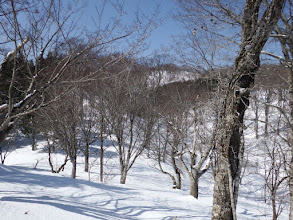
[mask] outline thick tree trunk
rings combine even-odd
[[[77,163],[76,159],[78,158],[75,157],[70,159],[72,164],[71,178],[75,179],[76,177],[76,171]]]
[[[289,141],[291,149],[291,158],[289,170],[289,185],[290,203],[290,212],[289,219],[292,220],[293,220],[293,68],[292,66],[290,70],[289,81],[289,91],[290,99],[289,103],[290,109],[290,137]]]
[[[254,84],[255,73],[259,67],[260,63],[259,58],[261,52],[273,29],[277,23],[281,15],[285,0],[273,0],[267,7],[261,18],[258,17],[261,5],[261,1],[251,0],[246,1],[242,22],[242,37],[241,48],[239,54],[235,60],[235,65],[234,72],[228,86],[221,114],[222,126],[220,130],[220,141],[218,150],[219,154],[219,161],[218,168],[215,179],[212,218],[214,220],[218,219],[229,220],[234,218],[232,211],[232,205],[235,212],[236,206],[232,203],[236,201],[230,193],[231,183],[229,188],[229,177],[232,177],[232,185],[234,188],[236,174],[239,172],[239,155],[241,144],[241,137],[243,133],[243,116],[249,104],[250,87]]]
[[[12,125],[9,126],[2,130],[0,130],[0,147],[2,146],[5,140],[12,130],[13,130],[14,126]]]
[[[180,172],[177,172],[176,175],[176,187],[177,189],[181,189],[181,176]]]
[[[290,210],[289,219],[292,220],[293,220],[293,148],[291,144],[291,159],[289,171],[289,183],[290,199]]]
[[[180,171],[176,163],[176,155],[178,143],[175,140],[172,146],[171,155],[171,162],[173,169],[175,173],[176,179],[176,187],[177,189],[181,189],[181,176]]]
[[[190,195],[196,198],[197,200],[198,198],[198,184],[199,178],[197,174],[191,174],[189,175],[190,181]]]
[[[214,191],[213,212],[212,219],[233,219],[233,209],[235,212],[237,198],[234,198],[234,193],[232,189],[232,196],[231,193],[231,188],[234,188],[235,180],[237,173],[241,172],[239,169],[241,143],[241,139],[243,132],[243,120],[245,111],[249,104],[249,90],[242,92],[232,89],[234,95],[228,94],[225,101],[226,106],[223,115],[224,123],[222,129],[222,133],[219,152],[218,171],[217,169],[215,180]],[[237,83],[243,89],[248,89],[254,82],[254,75],[250,73],[249,77],[241,77]]]
[[[239,189],[241,181],[241,172],[243,167],[244,153],[244,138],[242,135],[242,140],[240,149],[239,154],[239,161],[238,170],[235,175],[234,180],[234,188],[233,195],[234,199],[235,207],[237,206],[238,197]]]
[[[75,179],[76,178],[77,162],[77,147],[75,143],[69,146],[68,144],[67,148],[67,152],[68,154],[72,165],[71,178]],[[74,140],[76,139],[74,138],[73,138]]]
[[[121,172],[120,180],[120,184],[125,184],[126,183],[127,173],[127,169],[128,168],[124,167]]]
[[[215,220],[223,219],[224,220],[228,220],[232,219],[232,212],[230,194],[229,187],[228,166],[227,158],[224,158],[221,154],[219,158],[219,163],[216,176],[215,179],[213,202],[212,219]]]

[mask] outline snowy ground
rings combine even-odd
[[[167,220],[180,219],[210,219],[212,204],[212,176],[208,173],[200,183],[200,199],[196,200],[188,194],[188,185],[184,185],[183,190],[176,190],[172,189],[169,177],[150,167],[153,162],[149,159],[141,157],[130,171],[126,185],[120,185],[118,175],[108,179],[106,184],[99,184],[93,171],[90,182],[87,173],[83,172],[83,161],[82,156],[79,162],[77,178],[76,180],[70,178],[70,162],[61,174],[51,174],[47,160],[47,154],[40,150],[32,152],[29,145],[18,148],[6,158],[5,165],[0,165],[0,219],[7,220],[56,220],[60,219],[65,220],[99,219],[104,220],[141,219]],[[258,191],[253,184],[245,184],[242,191],[237,209],[239,219],[271,219],[270,207],[255,197],[253,193]],[[288,219],[286,212],[278,219]],[[253,176],[244,181],[253,183]],[[37,169],[33,168],[38,160]],[[39,150],[44,144],[39,143]],[[118,174],[118,169],[111,172]]]

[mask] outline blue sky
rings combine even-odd
[[[161,46],[168,46],[169,43],[173,43],[171,41],[173,35],[176,35],[180,33],[180,24],[172,19],[172,14],[176,8],[175,0],[126,0],[126,7],[135,7],[135,5],[139,5],[141,9],[142,10],[147,14],[151,15],[154,11],[155,10],[157,5],[159,4],[160,5],[159,16],[164,19],[164,22],[151,34],[150,39],[151,50],[157,49],[160,49]]]
[[[155,50],[160,50],[162,46],[167,46],[172,43],[172,36],[177,35],[182,31],[180,24],[172,19],[172,14],[176,9],[176,5],[175,0],[124,0],[124,10],[127,14],[127,19],[132,20],[134,19],[135,13],[138,8],[143,13],[148,16],[151,16],[155,11],[159,4],[159,18],[163,19],[163,23],[155,30],[152,33],[150,37],[147,42],[149,43],[149,49],[147,53],[151,53]],[[86,14],[84,15],[87,19],[91,17],[95,16],[95,11],[94,6],[103,1],[100,0],[88,0],[87,2],[88,4],[85,10]],[[105,11],[105,23],[108,17],[115,16],[115,12],[112,7],[107,7]]]

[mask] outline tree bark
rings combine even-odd
[[[250,89],[254,83],[255,73],[259,67],[260,63],[259,56],[269,36],[279,19],[282,11],[285,0],[273,0],[268,6],[261,19],[259,20],[258,15],[260,8],[261,1],[253,0],[247,0],[242,21],[242,37],[241,48],[238,56],[235,60],[234,72],[228,86],[221,114],[222,123],[220,141],[218,150],[219,154],[219,159],[218,170],[215,179],[212,218],[214,220],[223,219],[227,220],[234,219],[232,209],[234,199],[229,190],[229,172],[231,172],[232,180],[234,185],[235,176],[239,170],[239,155],[241,144],[241,137],[243,133],[243,120],[244,114],[249,104]]]
[[[243,167],[244,153],[244,138],[242,135],[242,140],[240,149],[239,154],[239,161],[238,170],[235,175],[234,180],[234,184],[233,195],[234,199],[235,207],[237,206],[238,196],[241,180],[241,172]]]
[[[76,178],[77,162],[77,147],[76,143],[70,143],[72,144],[68,144],[67,149],[66,147],[67,151],[67,152],[69,156],[72,166],[71,178],[75,179]],[[76,141],[75,134],[72,141],[73,142],[75,142]]]
[[[0,146],[1,148],[3,144],[8,135],[10,134],[14,127],[13,124],[10,125],[5,128],[6,129],[0,130]]]
[[[171,156],[171,162],[173,169],[175,173],[176,179],[176,187],[177,189],[181,189],[181,176],[180,171],[176,163],[176,157],[175,159],[176,155],[177,149],[178,144],[176,140],[175,140],[173,144],[172,143]],[[176,138],[175,136],[174,138]]]
[[[34,151],[38,148],[35,147],[37,147],[36,140],[36,132],[34,130],[33,128],[31,137],[32,141],[32,151]]]
[[[258,125],[259,120],[259,116],[258,109],[259,111],[258,102],[259,101],[255,100],[255,122],[254,120],[255,125],[254,123],[255,135],[256,139],[260,138],[259,137],[259,123]]]
[[[104,180],[103,173],[104,175],[104,147],[102,145],[103,142],[101,141],[100,156],[100,171],[99,169],[100,175],[100,182],[103,182]]]
[[[70,159],[72,164],[72,167],[71,178],[75,179],[76,177],[76,171],[77,163],[76,159],[78,158],[75,157]]]
[[[89,171],[89,143],[87,142],[85,146],[84,156],[85,158],[85,166],[84,171],[87,172]]]
[[[269,105],[271,101],[271,99],[272,93],[270,89],[268,89],[266,94],[266,98],[265,102],[266,100],[265,111],[265,127],[264,129],[265,137],[268,137],[268,133],[269,119],[269,114],[270,110],[269,112],[270,108]]]
[[[198,184],[199,180],[199,176],[196,174],[192,175],[192,174],[189,175],[190,183],[190,195],[196,198],[197,200],[199,195],[198,191],[199,193],[198,189],[199,185]]]
[[[228,172],[227,159],[221,154],[220,153],[218,164],[217,175],[216,173],[214,189],[213,202],[212,219],[216,220],[223,219],[228,220],[232,219],[232,213],[230,195],[229,189]]]
[[[291,158],[289,170],[289,186],[290,202],[290,206],[289,219],[292,220],[293,220],[293,68],[292,65],[290,69],[289,82],[289,93],[290,99],[289,103],[290,109],[290,133],[289,142],[291,149]]]
[[[272,206],[273,214],[272,220],[277,220],[278,214],[277,216],[276,207],[275,194],[275,192],[273,196],[272,194],[272,200],[271,198],[272,202]]]
[[[125,184],[126,183],[127,173],[127,169],[128,168],[124,167],[121,172],[120,183],[121,184]]]
[[[104,180],[103,173],[104,175],[104,139],[103,135],[104,131],[104,118],[102,115],[101,119],[100,132],[100,182],[103,182]]]

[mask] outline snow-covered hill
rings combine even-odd
[[[169,177],[150,167],[155,162],[144,157],[139,158],[134,167],[130,170],[126,185],[119,185],[118,170],[112,169],[113,178],[109,178],[108,182],[104,184],[99,183],[93,177],[89,182],[89,175],[83,171],[83,158],[80,156],[77,179],[70,179],[70,164],[66,165],[65,170],[59,174],[51,174],[47,160],[47,154],[42,151],[45,143],[39,142],[38,151],[32,152],[29,145],[21,147],[11,153],[4,163],[7,165],[0,165],[0,219],[7,220],[55,220],[60,219],[65,220],[98,219],[105,220],[138,219],[170,220],[177,219],[210,219],[212,204],[212,191],[213,187],[211,174],[207,174],[200,180],[200,197],[198,201],[188,194],[187,177],[182,191],[172,189]],[[245,194],[245,190],[240,197],[237,209],[239,219],[271,219],[269,207],[262,202],[255,201],[251,195]],[[96,168],[92,166],[91,171],[93,176]],[[286,214],[279,218],[286,219]]]

